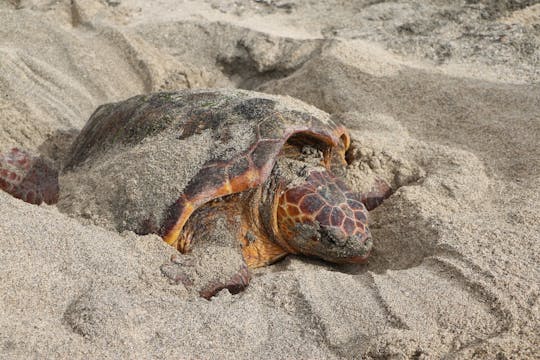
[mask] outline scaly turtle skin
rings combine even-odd
[[[198,291],[201,296],[209,298],[224,287],[235,293],[246,287],[249,281],[249,269],[270,264],[288,254],[303,254],[338,263],[357,263],[365,261],[373,246],[368,228],[366,204],[371,208],[378,205],[392,190],[384,183],[379,183],[372,193],[361,195],[355,193],[333,173],[346,165],[345,152],[350,145],[350,138],[345,128],[334,123],[326,113],[292,98],[239,90],[192,90],[137,96],[118,103],[103,105],[96,110],[71,147],[68,160],[60,176],[42,160],[17,149],[0,156],[0,188],[30,203],[58,203],[59,209],[83,217],[85,209],[92,209],[95,217],[119,230],[131,230],[140,234],[157,233],[168,243],[187,255],[178,257],[162,267],[163,273],[172,279]]]

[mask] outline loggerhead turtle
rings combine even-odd
[[[346,128],[333,122],[328,114],[293,98],[240,90],[186,90],[136,96],[124,101],[100,106],[93,114],[72,145],[60,175],[44,160],[17,149],[0,156],[0,188],[30,203],[57,203],[61,210],[75,215],[90,217],[96,222],[121,230],[131,230],[140,234],[157,233],[169,244],[185,254],[162,266],[162,272],[172,280],[183,284],[208,299],[223,288],[237,294],[249,284],[249,269],[271,264],[289,254],[304,254],[337,263],[360,263],[366,260],[372,248],[372,240],[367,225],[367,211],[380,203],[392,190],[384,183],[378,183],[372,192],[361,195],[354,192],[335,174],[343,171],[346,165],[345,154],[350,145],[350,138]]]

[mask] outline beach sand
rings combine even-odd
[[[31,206],[0,191],[0,358],[51,358],[410,359],[468,358],[483,359],[540,359],[540,83],[540,6],[532,1],[469,1],[435,2],[407,0],[401,2],[277,0],[242,1],[42,0],[0,0],[0,152],[15,146],[48,156],[60,168],[70,143],[98,105],[153,91],[193,88],[240,88],[296,97],[331,114],[350,128],[356,159],[348,167],[346,181],[359,192],[377,176],[389,180],[396,192],[369,215],[375,250],[366,265],[336,265],[292,255],[270,267],[255,270],[250,286],[237,296],[224,291],[210,301],[190,295],[182,285],[171,284],[159,270],[176,251],[155,235],[139,236],[129,232],[118,233],[91,223],[88,218],[69,217],[56,206]]]

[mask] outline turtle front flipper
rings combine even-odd
[[[242,233],[241,215],[238,204],[217,200],[205,205],[194,213],[184,227],[183,236],[189,237],[190,248],[186,254],[179,254],[174,256],[169,263],[165,264],[161,267],[161,272],[175,283],[182,283],[187,289],[195,292],[203,298],[209,299],[222,290],[227,289],[233,294],[239,293],[249,285],[250,273],[242,253],[240,237]]]
[[[376,178],[370,190],[370,191],[360,194],[360,200],[365,206],[368,211],[372,210],[379,206],[383,201],[392,195],[393,191],[390,185],[386,181],[379,178]]]
[[[15,197],[29,203],[38,205],[44,202],[48,204],[55,204],[58,200],[59,194],[58,171],[53,168],[42,157],[35,157],[26,152],[14,147],[10,152],[4,154],[0,154],[0,188]]]

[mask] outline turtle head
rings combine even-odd
[[[321,258],[328,261],[338,263],[360,263],[366,260],[372,248],[372,241],[370,233],[367,227],[367,210],[357,194],[351,191],[344,182],[327,171],[312,171],[302,183],[284,189],[279,196],[276,216],[278,239],[282,246],[292,252]]]

